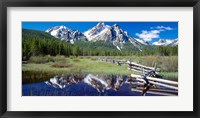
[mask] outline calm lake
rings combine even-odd
[[[47,81],[35,83],[27,84],[22,84],[22,96],[141,96],[142,92],[140,91],[134,91],[133,89],[141,86],[134,84],[135,82],[131,80],[131,83],[129,80],[127,76],[119,76],[115,75],[109,76],[102,76],[90,74],[89,74],[84,77],[78,77],[71,75],[62,75],[51,78]],[[164,94],[146,93],[145,96],[164,96]],[[160,88],[164,90],[166,89],[164,88]]]

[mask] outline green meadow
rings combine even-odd
[[[67,74],[73,74],[76,76],[84,77],[87,74],[91,73],[91,74],[112,75],[126,75],[130,76],[132,74],[143,74],[136,72],[127,70],[128,66],[127,64],[121,64],[123,65],[119,66],[116,64],[97,60],[97,58],[113,58],[123,60],[129,60],[133,61],[137,63],[143,64],[147,66],[153,66],[156,64],[157,67],[161,69],[161,71],[159,74],[163,76],[163,78],[168,79],[178,80],[178,70],[176,70],[178,66],[177,56],[141,56],[142,57],[134,56],[129,57],[127,56],[118,56],[112,57],[114,56],[107,57],[101,56],[77,56],[79,57],[73,56],[68,57],[57,55],[59,56],[52,56],[46,55],[48,56],[34,56],[32,57],[27,61],[22,64],[22,72],[23,76],[22,81],[24,83],[30,83],[43,81],[47,80],[56,75]]]

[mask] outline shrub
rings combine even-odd
[[[51,56],[47,55],[48,56],[34,56],[30,57],[29,61],[27,62],[40,64],[51,62],[54,62],[54,60]]]

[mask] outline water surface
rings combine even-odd
[[[134,80],[130,80],[127,76],[122,76],[114,75],[104,76],[89,74],[84,77],[80,77],[76,76],[72,75],[62,75],[51,78],[47,81],[35,83],[27,84],[23,84],[22,87],[22,96],[141,96],[143,92],[139,91],[133,91],[133,88],[142,87],[141,85],[134,84],[135,82]],[[149,96],[164,96],[161,94],[157,94],[147,93],[144,95]]]

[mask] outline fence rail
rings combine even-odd
[[[143,72],[148,72],[153,70],[157,73],[161,72],[160,71],[160,68],[151,67],[142,65],[134,62],[127,61],[128,66],[128,70],[133,70],[134,71],[141,72],[145,71]]]
[[[146,66],[138,63],[124,60],[111,59],[103,58],[99,58],[98,60],[106,62],[109,62],[117,64],[120,66],[123,64],[127,64],[128,66],[128,70],[144,73],[141,75],[131,74],[130,79],[131,77],[131,85],[137,86],[130,89],[133,91],[142,92],[142,95],[144,95],[147,93],[163,95],[177,95],[178,93],[178,82],[170,80],[168,80],[161,78],[157,78],[157,74],[159,77],[160,68]],[[168,89],[153,88],[151,87],[156,86],[167,88]]]

